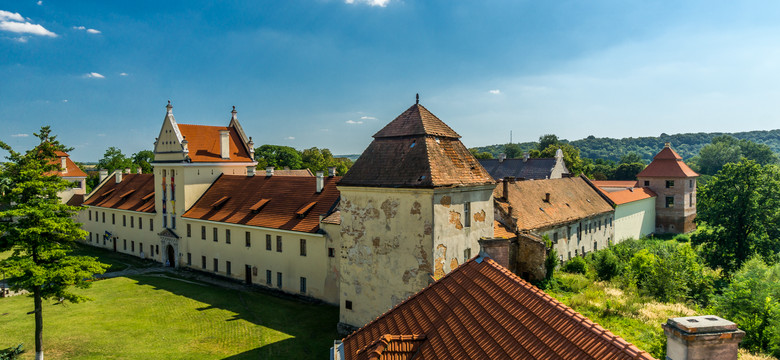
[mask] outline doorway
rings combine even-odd
[[[166,266],[175,267],[175,255],[173,247],[171,245],[167,245],[166,252],[167,253]]]
[[[252,269],[250,265],[245,265],[245,282],[247,285],[251,285],[252,283]]]

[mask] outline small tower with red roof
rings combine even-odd
[[[657,194],[656,207],[656,233],[687,233],[695,230],[696,226],[693,221],[696,215],[696,179],[699,175],[695,172],[682,161],[682,157],[671,148],[670,143],[667,142],[662,150],[655,156],[653,161],[641,172],[637,176],[639,186],[648,187]]]

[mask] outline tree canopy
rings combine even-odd
[[[141,169],[143,174],[148,174],[153,172],[153,168],[151,164],[154,160],[154,152],[150,150],[144,150],[134,153],[131,157],[132,163]]]
[[[69,182],[58,176],[54,152],[63,147],[50,132],[49,127],[42,127],[39,133],[34,134],[41,141],[36,147],[23,154],[15,151],[5,143],[0,142],[0,147],[10,153],[1,176],[10,184],[0,200],[6,206],[0,213],[0,252],[10,250],[12,255],[0,262],[0,266],[8,277],[8,283],[13,290],[23,289],[32,292],[34,301],[36,358],[43,358],[43,345],[42,328],[43,324],[42,303],[44,299],[57,298],[61,301],[79,302],[87,299],[70,291],[71,286],[86,288],[94,274],[104,272],[107,266],[90,257],[69,255],[76,240],[85,238],[86,234],[72,216],[79,208],[61,203],[57,193],[71,186]]]
[[[288,146],[272,145],[265,144],[255,149],[255,159],[258,163],[258,169],[263,169],[270,166],[280,169],[288,168],[291,169],[302,169],[307,168],[313,172],[320,171],[326,171],[328,167],[336,167],[336,171],[338,175],[344,175],[352,165],[352,161],[347,158],[335,158],[329,149],[321,149],[314,147],[300,151]]]
[[[107,170],[109,174],[117,170],[123,170],[127,168],[131,168],[133,163],[131,159],[124,155],[120,149],[112,146],[108,148],[104,154],[104,157],[98,161],[97,169],[103,169]]]

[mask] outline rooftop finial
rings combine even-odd
[[[172,112],[172,107],[171,102],[172,101],[168,100],[168,104],[166,106],[168,115],[169,114],[173,113]]]
[[[233,108],[231,112],[232,116],[232,120],[237,120],[237,112],[234,105],[233,107],[232,105],[232,109]]]
[[[417,93],[416,96],[416,104],[419,104],[419,93]]]
[[[664,148],[665,146],[665,148],[669,148],[671,147],[671,143],[669,142],[665,142]]]

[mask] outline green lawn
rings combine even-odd
[[[96,281],[90,289],[78,291],[94,299],[87,303],[56,305],[47,300],[44,307],[44,349],[48,358],[69,359],[256,359],[260,358],[287,359],[326,358],[328,349],[339,336],[335,331],[338,318],[338,308],[324,305],[313,305],[293,300],[283,299],[256,292],[222,289],[188,280],[175,279],[159,275],[151,274]],[[23,359],[33,359],[33,316],[25,314],[32,309],[32,299],[25,295],[0,300],[0,350],[24,341],[27,351]]]
[[[106,272],[111,272],[124,270],[130,267],[137,268],[143,268],[152,266],[158,263],[148,259],[141,259],[137,257],[124,254],[101,248],[80,244],[76,244],[75,249],[72,254],[77,255],[98,257],[100,261],[111,266]]]

